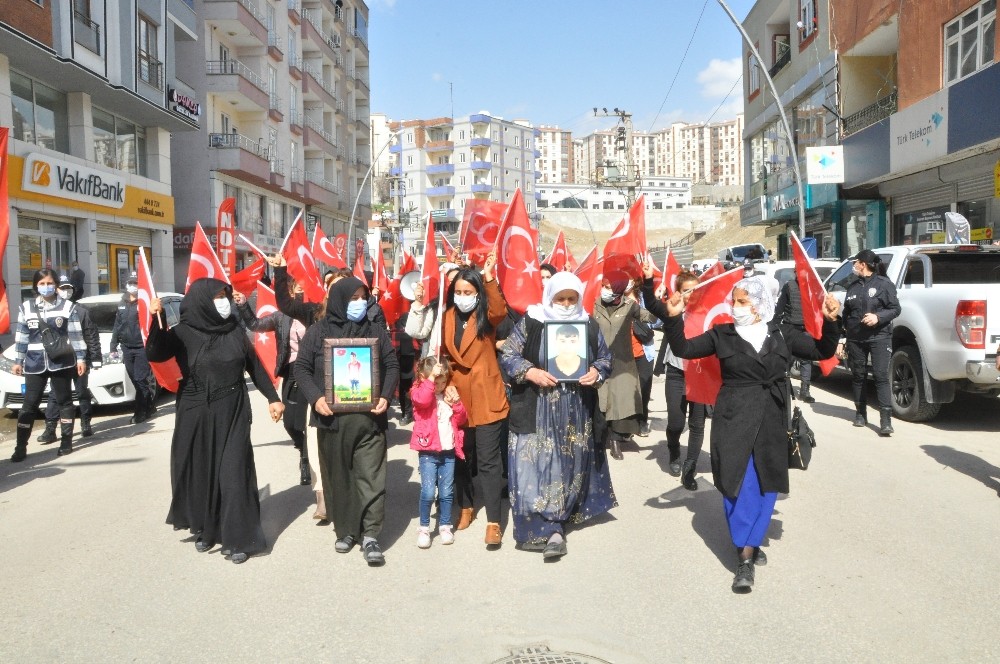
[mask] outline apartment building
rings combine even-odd
[[[612,187],[596,187],[586,184],[564,183],[540,183],[538,185],[538,210],[558,208],[593,210],[627,210],[626,192]],[[652,210],[677,209],[692,205],[692,186],[688,178],[648,176],[641,178],[637,193],[646,195],[645,209]]]
[[[10,128],[8,185],[10,201],[10,240],[5,249],[4,280],[22,288],[8,288],[11,309],[18,307],[35,271],[46,266],[65,274],[76,259],[86,274],[86,295],[122,291],[129,272],[135,269],[140,246],[146,251],[157,285],[168,290],[174,283],[171,234],[175,221],[175,200],[172,194],[170,137],[195,133],[201,121],[199,100],[178,80],[174,58],[177,50],[195,43],[196,17],[191,5],[181,0],[148,0],[139,4],[114,0],[76,0],[72,3],[47,0],[0,0],[0,125]]]
[[[903,245],[945,241],[945,212],[959,212],[969,219],[973,243],[991,244],[1000,234],[1000,200],[997,196],[1000,177],[1000,126],[996,111],[1000,98],[1000,67],[995,66],[1000,48],[996,30],[996,0],[954,0],[916,5],[885,0],[873,2],[839,1],[832,28],[840,50],[841,109],[846,171],[845,190],[875,190],[879,196],[891,202],[890,216],[876,240]]]
[[[534,217],[536,210],[536,182],[540,176],[534,165],[540,154],[536,147],[540,131],[524,120],[508,121],[482,112],[458,119],[442,118],[390,122],[389,126],[398,139],[389,149],[394,156],[394,164],[389,173],[397,180],[395,191],[397,203],[407,215],[410,224],[403,230],[402,244],[422,255],[427,216],[433,216],[436,229],[455,239],[463,216],[466,199],[474,198],[505,202],[520,188],[529,213]]]
[[[183,284],[182,268],[189,260],[191,232],[196,220],[214,227],[216,212],[224,198],[236,198],[236,231],[266,251],[277,251],[292,221],[303,211],[309,232],[318,223],[328,235],[344,233],[363,241],[371,214],[370,181],[365,178],[371,159],[368,23],[368,6],[359,0],[195,0],[197,44],[177,52],[178,75],[204,103],[200,130],[175,138],[173,172],[177,201],[178,227],[174,235],[178,286]],[[254,259],[249,247],[239,240],[237,268]]]
[[[536,161],[536,167],[540,174],[539,183],[569,183],[574,182],[575,172],[574,143],[571,132],[554,126],[542,125],[538,127],[539,133],[536,147],[539,153],[539,157]]]

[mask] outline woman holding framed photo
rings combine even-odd
[[[515,541],[523,548],[542,551],[548,561],[566,555],[565,525],[579,523],[611,509],[616,504],[604,451],[595,444],[595,429],[602,429],[603,419],[597,405],[597,386],[610,375],[612,358],[597,323],[586,315],[581,303],[585,287],[576,274],[558,271],[546,283],[541,304],[530,307],[502,348],[501,364],[511,379],[509,478]]]

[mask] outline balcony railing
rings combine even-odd
[[[341,48],[341,40],[339,35],[335,34],[329,34],[325,32],[322,26],[322,14],[317,10],[311,10],[307,9],[302,12],[303,18],[313,26],[316,31],[332,51]]]
[[[229,60],[206,61],[206,73],[209,75],[238,75],[248,80],[259,89],[266,90],[264,82],[261,76],[239,61],[234,59],[227,59]]]
[[[306,116],[304,120],[306,126],[318,133],[323,137],[323,139],[331,145],[336,146],[337,144],[336,138],[329,132],[325,129],[321,123],[307,116]]]
[[[282,49],[282,40],[280,36],[275,32],[269,30],[268,37],[268,48],[274,48],[280,50]]]
[[[355,27],[352,32],[353,36],[359,40],[367,49],[368,46],[367,35],[362,32]]]
[[[785,49],[783,53],[780,55],[772,66],[768,71],[768,73],[772,78],[783,68],[790,63],[791,57],[791,47]]]
[[[74,37],[75,41],[98,55],[101,55],[101,28],[99,24],[91,20],[90,17],[78,11],[74,11]]]
[[[323,174],[310,172],[306,171],[305,174],[305,180],[321,187],[332,193],[339,194],[340,190],[339,186],[335,183],[327,180],[324,178]]]
[[[343,22],[344,18],[343,15],[343,8],[338,6],[334,8],[334,20],[337,22]]]
[[[898,96],[896,90],[889,95],[880,99],[863,109],[843,119],[843,135],[847,136],[862,130],[890,116],[897,111]]]
[[[283,112],[283,103],[281,97],[273,93],[269,95],[269,109],[281,113]]]
[[[302,116],[298,109],[293,109],[290,111],[289,120],[290,124],[302,126]]]
[[[238,148],[248,152],[264,159],[268,159],[268,147],[260,140],[254,140],[241,134],[229,133],[211,133],[209,136],[209,146],[212,148]]]
[[[287,4],[288,10],[297,13],[301,13],[301,4],[300,0],[287,0]]]
[[[154,58],[149,54],[142,51],[138,51],[137,56],[137,69],[140,80],[159,90],[163,90],[163,63]]]
[[[299,184],[304,184],[304,171],[296,166],[291,169],[291,178],[292,182]]]
[[[266,25],[266,19],[263,13],[259,9],[255,3],[250,0],[237,0],[249,13],[263,25]]]
[[[271,159],[270,162],[270,172],[284,177],[285,173],[285,165],[283,160]]]
[[[302,65],[302,70],[316,81],[328,94],[336,100],[337,98],[335,87],[328,85],[324,80],[322,74],[318,71],[309,63],[306,63]]]

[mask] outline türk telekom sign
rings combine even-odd
[[[100,171],[73,163],[37,153],[31,153],[25,158],[22,184],[24,190],[46,195],[118,209],[124,207],[126,183],[124,179],[108,172]]]

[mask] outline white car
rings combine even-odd
[[[789,281],[795,277],[795,262],[790,260],[767,263],[759,263],[754,265],[755,273],[773,277],[778,281],[779,291]],[[841,265],[841,261],[833,260],[811,259],[811,263],[816,270],[821,283]]]
[[[111,335],[121,294],[108,294],[81,298],[78,304],[85,306],[99,331],[104,364],[90,373],[89,387],[94,405],[106,405],[132,402],[135,397],[134,387],[128,377],[120,353],[113,357],[109,353]],[[16,350],[13,344],[0,355],[0,407],[16,410],[21,409],[25,385],[23,377],[14,375],[11,371],[16,359]],[[160,293],[160,297],[163,303],[167,325],[171,327],[179,322],[179,308],[182,295],[175,293]],[[40,408],[44,409],[48,393],[47,389]],[[73,395],[74,403],[78,404],[77,394],[74,389]]]

